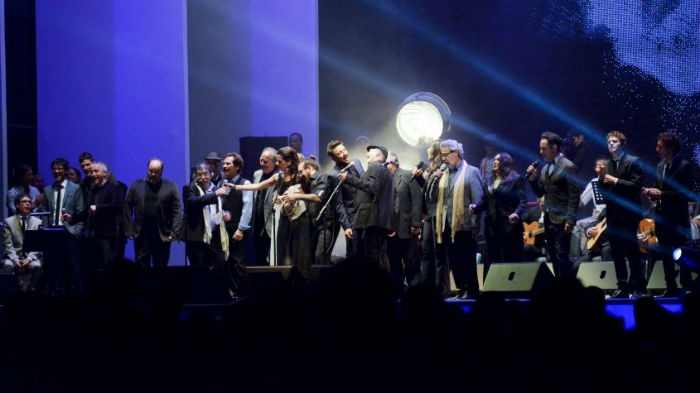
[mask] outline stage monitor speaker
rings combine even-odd
[[[0,274],[0,304],[5,305],[9,299],[15,292],[17,288],[16,279],[15,274]]]
[[[267,147],[271,147],[278,149],[288,145],[288,141],[287,136],[267,136],[263,137],[243,137],[239,138],[240,153],[244,161],[244,165],[242,173],[243,177],[253,182],[253,174],[256,170],[260,169],[259,162],[260,155],[263,149]]]
[[[577,277],[585,287],[594,286],[604,290],[613,290],[618,289],[616,273],[614,263],[609,261],[604,262],[582,262],[579,266],[576,278]]]
[[[484,284],[484,292],[502,292],[509,295],[526,296],[532,292],[537,290],[546,285],[555,278],[544,262],[526,262],[524,263],[494,263],[490,265]]]
[[[252,294],[259,294],[263,292],[273,291],[283,288],[286,284],[291,271],[291,266],[251,266],[246,268],[250,280],[251,290]]]
[[[147,272],[153,280],[176,288],[181,299],[184,304],[225,304],[230,302],[230,298],[226,290],[214,271],[205,266],[171,266],[167,267],[160,267],[152,269]]]

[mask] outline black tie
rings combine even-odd
[[[617,174],[618,168],[618,160],[613,160],[613,168],[616,174]]]
[[[26,229],[26,225],[27,217],[25,216],[26,217],[22,217],[22,234],[24,235]]]
[[[57,192],[55,204],[55,210],[54,225],[57,226],[61,223],[59,221],[60,213],[60,209],[61,195],[62,185],[55,185],[56,189],[57,187]]]

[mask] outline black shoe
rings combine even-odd
[[[681,289],[677,288],[668,288],[657,297],[664,298],[679,298],[683,296],[683,292]]]
[[[642,290],[634,290],[631,295],[632,298],[639,298],[643,297],[648,296],[647,292]]]
[[[630,293],[626,290],[622,289],[618,289],[614,291],[613,291],[611,295],[609,296],[612,298],[628,298],[630,297]]]

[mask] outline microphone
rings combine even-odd
[[[539,166],[540,162],[539,160],[535,160],[535,161],[531,163],[531,165],[533,168],[533,170],[528,170],[526,173],[528,177],[532,175],[537,168]]]
[[[448,165],[447,163],[443,162],[439,168],[437,169],[442,172],[443,172],[447,169]]]
[[[341,169],[340,173],[344,173],[350,169],[352,167],[354,167],[355,163],[351,161],[349,164],[342,169]]]
[[[425,163],[422,161],[421,161],[416,165],[415,169],[417,170],[421,170],[425,167]],[[413,180],[417,179],[420,175],[421,177],[421,173],[417,173],[419,174],[414,175],[412,179]]]

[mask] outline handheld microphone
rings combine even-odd
[[[437,169],[442,172],[443,172],[447,169],[448,165],[447,163],[443,162],[439,168]]]
[[[341,169],[340,173],[343,173],[347,171],[352,167],[356,164],[355,163],[351,161],[348,165]]]
[[[417,170],[421,170],[425,167],[425,163],[422,161],[421,161],[416,165],[415,169]],[[417,179],[420,175],[421,177],[421,173],[417,173],[419,174],[414,175],[412,179],[413,180]]]
[[[526,172],[528,177],[531,176],[538,167],[540,163],[540,161],[539,160],[535,160],[535,161],[531,163],[531,166],[534,168],[531,170],[529,170]]]

